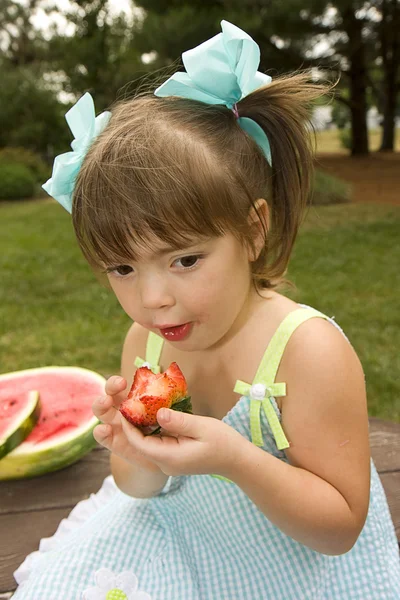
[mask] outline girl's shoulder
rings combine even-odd
[[[299,359],[299,355],[305,356],[308,352],[315,354],[309,358],[314,360],[322,353],[321,357],[337,353],[342,354],[343,349],[355,359],[357,355],[347,336],[335,319],[324,313],[317,308],[304,304],[298,303],[278,293],[274,292],[264,306],[264,310],[260,312],[257,327],[259,333],[271,329],[271,336],[283,330],[288,330],[288,342],[285,348],[285,355],[293,360]],[[307,316],[308,311],[313,318],[298,319],[294,318],[299,312]],[[287,322],[288,327],[284,327]]]
[[[282,361],[286,362],[289,369],[293,370],[297,365],[301,364],[303,369],[307,367],[312,371],[325,367],[332,373],[338,367],[343,368],[343,363],[361,366],[357,353],[342,328],[335,322],[334,318],[322,313],[320,317],[309,318],[294,328],[287,343]],[[308,310],[313,308],[299,304],[298,309]]]
[[[310,396],[321,394],[326,398],[334,391],[335,396],[342,393],[342,397],[346,396],[351,389],[363,387],[365,383],[365,378],[360,360],[354,348],[342,328],[335,322],[333,317],[324,316],[310,318],[294,327],[287,342],[281,360],[276,380],[285,381],[292,391],[299,386]],[[311,307],[304,305],[297,305],[296,310],[302,309],[307,312]],[[289,406],[289,400],[285,397],[285,406]],[[347,386],[347,390],[342,389]]]
[[[357,354],[346,334],[334,318],[322,313],[310,306],[293,302],[284,297],[277,294],[273,308],[275,313],[274,332],[269,338],[269,343],[279,355],[279,367],[276,373],[276,382],[285,382],[289,391],[287,397],[277,399],[278,406],[281,411],[291,405],[293,393],[295,388],[299,394],[299,385],[309,398],[321,393],[326,399],[332,390],[340,390],[343,383],[347,378],[348,392],[354,387],[363,388],[365,380],[361,363]],[[283,336],[284,344],[275,343]],[[261,321],[261,330],[265,329]],[[309,311],[311,318],[306,318]],[[270,338],[274,338],[272,343]]]
[[[325,314],[317,308],[304,304],[298,303],[276,292],[270,293],[265,296],[266,303],[261,302],[257,316],[252,325],[252,338],[259,340],[261,344],[266,343],[266,348],[274,337],[284,336],[287,341],[282,359],[289,363],[297,363],[301,357],[305,358],[309,352],[309,360],[319,362],[318,358],[329,357],[336,354],[342,355],[343,351],[348,355],[352,355],[353,359],[357,358],[356,353],[344,331],[335,321],[335,317]]]

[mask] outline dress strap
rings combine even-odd
[[[160,373],[161,368],[159,362],[164,341],[162,337],[150,331],[147,338],[146,349],[146,358],[145,360],[138,356],[136,356],[134,363],[137,367],[147,366],[149,368],[156,374]]]
[[[261,405],[262,406],[279,450],[290,447],[278,417],[273,407],[272,401],[276,401],[274,397],[286,395],[286,383],[275,383],[276,375],[286,346],[292,334],[300,324],[313,317],[319,317],[329,320],[326,315],[312,308],[300,308],[289,313],[281,323],[272,337],[261,361],[252,384],[237,380],[233,391],[244,395],[248,395],[250,399],[250,426],[252,442],[258,446],[263,446],[263,441],[260,418]]]

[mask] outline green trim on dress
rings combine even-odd
[[[146,350],[146,358],[145,360],[137,356],[134,362],[135,366],[142,367],[146,362],[148,367],[156,374],[160,373],[161,368],[160,367],[159,362],[164,341],[164,339],[153,332],[150,331],[147,339]]]

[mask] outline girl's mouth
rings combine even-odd
[[[161,335],[166,339],[170,341],[181,341],[186,338],[189,334],[191,330],[192,326],[192,322],[190,322],[185,324],[170,328],[160,329]]]

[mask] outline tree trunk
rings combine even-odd
[[[380,151],[394,151],[395,133],[396,99],[397,101],[397,79],[398,65],[400,58],[400,12],[398,8],[397,0],[393,0],[390,4],[386,0],[382,0],[382,20],[380,29],[381,47],[384,71],[383,84],[384,91],[383,98],[383,124],[382,137]]]
[[[365,48],[364,42],[362,38],[362,31],[363,23],[354,15],[354,8],[343,12],[343,25],[349,39],[349,49],[348,58],[349,62],[350,96],[351,124],[352,136],[351,155],[365,155],[369,153],[368,142],[367,117],[367,105],[366,94],[367,84],[366,71]]]
[[[396,101],[397,90],[396,89],[396,76],[397,68],[393,63],[391,67],[386,70],[384,76],[384,101],[383,124],[381,145],[379,151],[394,151],[395,131]]]

